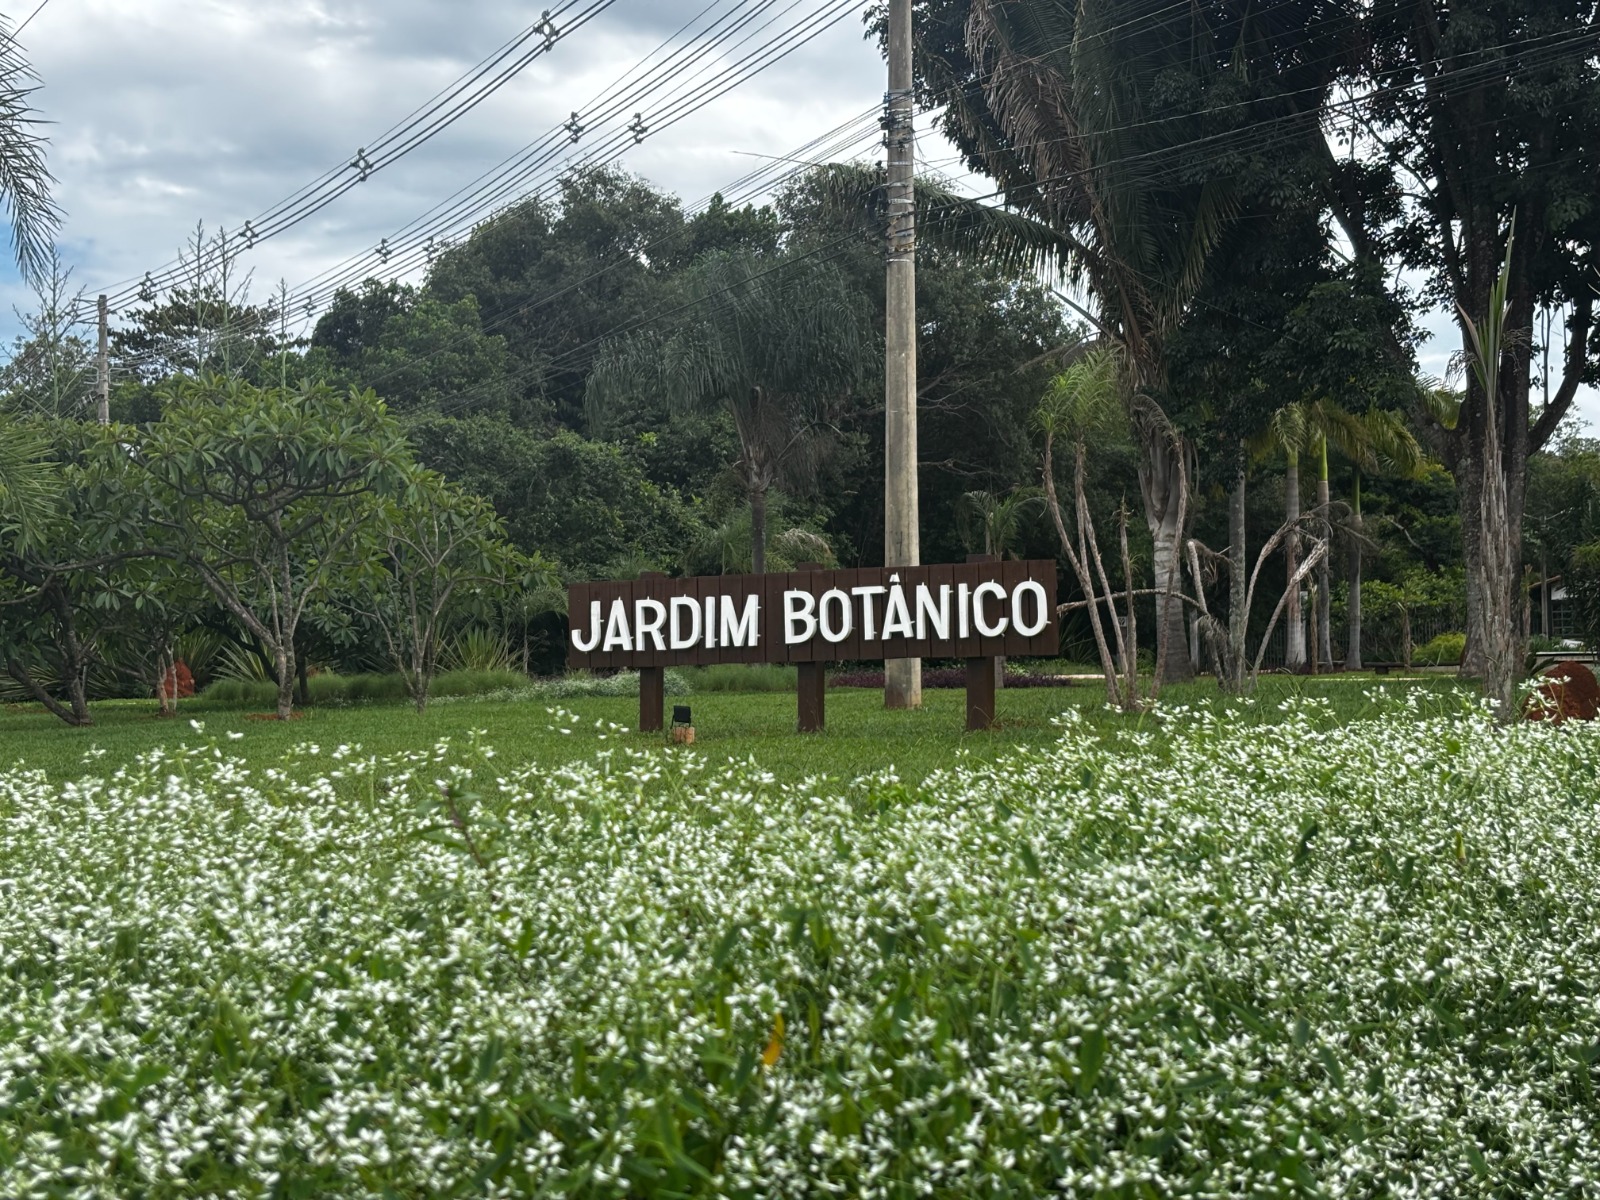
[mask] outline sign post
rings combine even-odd
[[[569,665],[583,669],[640,671],[640,730],[652,733],[663,728],[665,667],[729,663],[792,663],[799,670],[797,728],[802,732],[819,732],[825,725],[825,663],[833,661],[957,658],[968,662],[968,728],[989,728],[996,713],[993,661],[997,656],[1054,655],[1060,646],[1055,603],[1056,563],[1047,560],[1002,562],[991,560],[954,565],[821,571],[813,563],[795,572],[675,579],[652,574],[633,581],[573,584],[569,590]],[[988,669],[986,684],[975,672]]]

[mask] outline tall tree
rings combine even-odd
[[[738,438],[740,457],[734,467],[751,508],[753,571],[765,571],[767,494],[782,482],[805,484],[817,459],[834,441],[836,415],[861,378],[868,348],[861,333],[867,324],[861,299],[840,271],[809,258],[733,253],[706,257],[689,273],[678,315],[668,328],[624,336],[603,349],[588,382],[588,402],[594,423],[602,429],[608,413],[644,391],[660,394],[679,410],[728,412]]]
[[[923,34],[918,45],[919,85],[927,102],[945,104],[943,127],[974,164],[998,181],[1011,205],[1049,225],[1067,242],[1074,273],[1093,298],[1095,323],[1120,350],[1132,395],[1141,451],[1140,485],[1154,546],[1157,591],[1165,598],[1180,574],[1182,445],[1155,399],[1166,387],[1165,343],[1190,308],[1214,250],[1238,208],[1237,175],[1266,156],[1256,123],[1271,120],[1277,145],[1310,146],[1321,141],[1317,112],[1336,65],[1325,49],[1342,24],[1339,6],[1319,0],[1300,0],[1243,11],[1227,4],[1172,5],[1159,0],[932,0],[923,9]],[[1182,606],[1163,598],[1158,616],[1158,643],[1182,646]],[[1187,673],[1188,655],[1164,653],[1168,672]]]
[[[1425,297],[1456,314],[1463,356],[1476,360],[1475,335],[1490,320],[1512,220],[1518,233],[1506,271],[1503,353],[1492,366],[1493,379],[1474,369],[1456,427],[1434,431],[1441,456],[1458,480],[1468,579],[1469,641],[1463,671],[1483,674],[1489,695],[1509,696],[1512,682],[1498,673],[1520,670],[1521,656],[1497,641],[1517,636],[1500,627],[1521,609],[1516,600],[1529,457],[1550,442],[1583,383],[1593,379],[1595,350],[1593,267],[1600,237],[1600,57],[1596,50],[1600,4],[1585,0],[1391,0],[1364,8],[1357,86],[1372,86],[1360,132],[1404,196],[1404,207],[1392,217],[1345,204],[1335,207],[1358,252],[1375,244],[1426,277]],[[1566,351],[1558,385],[1544,404],[1532,388],[1535,320],[1549,310],[1565,316]]]
[[[181,562],[196,572],[218,602],[272,657],[277,677],[279,718],[290,717],[297,671],[296,634],[309,605],[325,594],[332,583],[370,558],[362,543],[379,531],[372,498],[403,491],[402,469],[410,464],[410,451],[398,426],[372,392],[340,396],[323,387],[294,391],[259,389],[237,381],[212,377],[180,384],[170,393],[164,417],[139,438],[125,468],[114,469],[108,487],[134,488],[146,496],[145,543],[140,552]]]

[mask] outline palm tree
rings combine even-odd
[[[28,101],[39,82],[4,20],[0,17],[0,204],[10,225],[14,257],[25,277],[34,282],[47,275],[53,255],[53,240],[60,223],[60,214],[50,195],[54,180],[45,162],[46,140],[39,131],[43,122]]]
[[[25,278],[37,282],[45,277],[54,263],[53,239],[61,219],[49,193],[53,180],[44,161],[45,140],[38,131],[41,121],[28,102],[38,81],[5,22],[0,17],[0,206],[10,224],[13,255]],[[0,415],[0,526],[6,538],[0,549],[21,545],[43,518],[50,491],[41,463],[37,439],[13,420]]]
[[[586,399],[591,421],[597,425],[641,391],[656,391],[679,410],[703,414],[721,409],[730,416],[741,449],[735,466],[751,510],[753,571],[765,572],[767,495],[785,480],[809,482],[834,439],[832,412],[850,393],[862,374],[868,349],[864,335],[868,325],[859,296],[835,267],[801,256],[771,256],[748,252],[710,256],[690,270],[686,296],[676,318],[664,329],[627,334],[603,346],[590,377]]]
[[[1303,35],[1303,15],[1270,5],[1245,20],[1198,6],[1158,4],[1150,0],[950,0],[927,15],[933,27],[917,46],[920,82],[945,105],[942,127],[973,163],[998,182],[1010,207],[1054,231],[1073,279],[1092,297],[1091,308],[1079,308],[1117,352],[1140,458],[1139,474],[1145,518],[1154,541],[1159,654],[1168,678],[1190,675],[1179,582],[1190,447],[1174,430],[1156,400],[1166,384],[1166,346],[1203,285],[1212,255],[1240,206],[1236,190],[1221,166],[1226,145],[1200,114],[1174,111],[1174,80],[1191,81],[1197,96],[1224,79],[1234,94],[1258,72],[1274,76],[1279,118],[1315,113],[1325,83],[1275,53],[1285,34]],[[1321,145],[1316,123],[1308,117],[1279,131]],[[1247,108],[1232,105],[1241,140],[1251,135]]]
[[[1298,568],[1299,539],[1291,530],[1300,520],[1299,456],[1309,454],[1317,466],[1315,519],[1323,537],[1330,539],[1333,525],[1330,479],[1330,446],[1351,463],[1355,472],[1347,527],[1349,545],[1347,670],[1361,670],[1361,606],[1362,550],[1361,484],[1363,473],[1411,477],[1421,468],[1425,455],[1402,415],[1378,408],[1357,415],[1323,398],[1292,403],[1275,412],[1263,437],[1256,441],[1281,448],[1285,456],[1285,528],[1291,531],[1285,539],[1286,578],[1294,578]],[[1315,618],[1317,664],[1332,664],[1330,555],[1324,555],[1318,564]],[[1287,597],[1288,642],[1285,665],[1296,669],[1306,662],[1305,634],[1297,587]]]
[[[1043,498],[1037,488],[1018,488],[1003,496],[981,489],[963,493],[960,502],[959,515],[978,524],[976,529],[968,529],[964,536],[970,547],[981,544],[981,552],[1000,558],[1015,554],[1028,517],[1042,506]]]

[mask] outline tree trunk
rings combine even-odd
[[[1459,670],[1461,678],[1482,678],[1485,674],[1484,647],[1481,640],[1483,575],[1481,514],[1482,498],[1482,473],[1477,451],[1469,447],[1458,469],[1457,479],[1465,571],[1466,641]]]
[[[296,682],[296,661],[291,639],[286,638],[280,644],[275,653],[275,667],[278,685],[277,718],[283,721],[291,719],[294,701],[294,690]]]
[[[1301,541],[1298,529],[1300,514],[1300,490],[1298,454],[1290,453],[1285,478],[1285,521],[1291,530],[1285,541],[1286,580],[1293,581],[1299,566]],[[1306,667],[1306,630],[1299,585],[1291,584],[1286,607],[1286,643],[1285,666],[1289,671],[1300,672]]]
[[[767,497],[765,488],[757,487],[751,491],[749,499],[752,523],[752,571],[756,574],[764,574],[766,570],[766,559]]]
[[[1331,506],[1328,473],[1326,439],[1321,442],[1319,472],[1317,486],[1317,503],[1319,514],[1319,527],[1329,546],[1317,566],[1317,616],[1318,658],[1324,670],[1331,671],[1333,667],[1331,632],[1331,576],[1332,542]]]
[[[70,726],[78,727],[92,725],[92,720],[85,715],[80,718],[76,711],[61,704],[37,680],[27,666],[15,658],[9,658],[7,662],[7,674],[27,689],[32,696],[51,713]]]
[[[1162,664],[1160,683],[1192,681],[1194,673],[1190,657],[1184,650],[1187,643],[1183,604],[1180,599],[1183,573],[1181,558],[1184,472],[1179,456],[1186,452],[1164,428],[1145,433],[1140,439],[1139,477],[1146,520],[1153,540],[1153,563],[1157,614],[1156,629],[1158,661]]]
[[[1362,644],[1362,588],[1363,578],[1362,547],[1361,484],[1359,470],[1356,475],[1352,512],[1349,527],[1350,532],[1347,617],[1348,631],[1347,652],[1345,670],[1358,671],[1363,669]]]
[[[1228,652],[1224,670],[1226,690],[1234,694],[1244,694],[1248,677],[1247,664],[1247,642],[1249,611],[1247,602],[1246,521],[1246,470],[1241,460],[1229,499],[1229,579]]]

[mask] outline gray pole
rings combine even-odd
[[[888,51],[889,90],[886,96],[887,190],[889,221],[887,253],[886,342],[885,564],[890,567],[920,564],[916,390],[917,386],[914,171],[911,0],[890,0]],[[921,659],[905,659],[886,662],[885,706],[892,709],[921,707]]]
[[[109,373],[108,350],[108,298],[103,294],[98,297],[97,403],[98,422],[102,425],[109,425]]]

